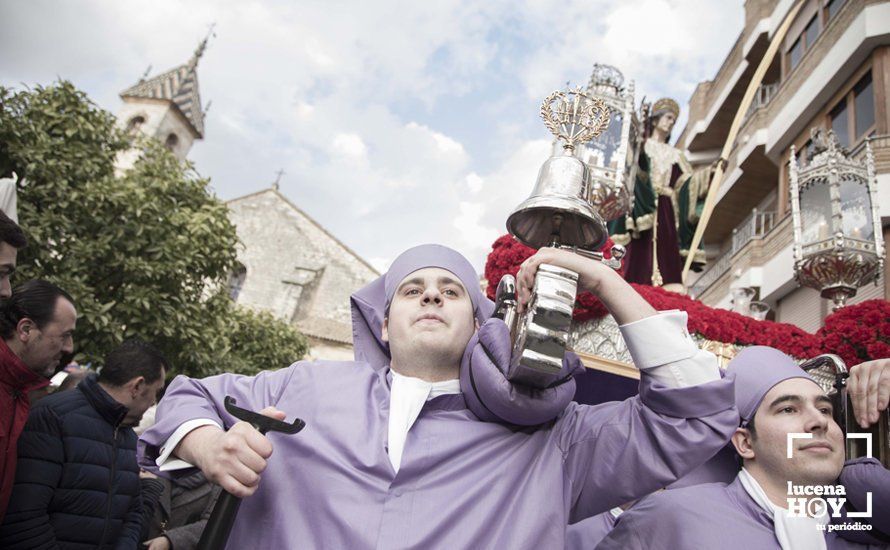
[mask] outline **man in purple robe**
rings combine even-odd
[[[302,362],[252,377],[225,374],[198,380],[177,376],[158,407],[156,424],[140,439],[142,467],[166,476],[189,475],[197,467],[226,490],[244,499],[229,540],[230,548],[563,548],[567,525],[661,488],[704,462],[726,443],[738,422],[731,379],[721,377],[714,356],[697,348],[687,332],[685,312],[656,312],[616,272],[601,264],[564,251],[544,249],[525,262],[517,278],[521,301],[527,301],[538,265],[545,261],[580,273],[579,286],[599,296],[617,319],[642,378],[639,397],[592,407],[570,402],[540,426],[519,428],[534,416],[520,410],[512,420],[507,406],[513,402],[535,407],[534,399],[546,400],[564,395],[557,390],[528,392],[490,376],[472,378],[474,384],[495,384],[497,388],[462,388],[463,371],[471,367],[481,372],[506,371],[510,344],[503,321],[489,318],[493,306],[480,292],[476,272],[458,252],[436,245],[423,245],[402,253],[384,276],[352,296],[356,362]],[[301,417],[308,425],[299,435],[262,434],[224,412],[224,396],[235,396],[239,406],[261,410],[279,419]],[[515,424],[479,420],[486,407],[498,418]],[[504,401],[492,401],[500,390]],[[476,398],[487,395],[487,405]]]
[[[885,508],[890,488],[890,472],[873,459],[857,459],[844,464],[844,435],[832,416],[831,402],[820,386],[788,356],[770,347],[752,347],[741,352],[730,364],[726,372],[736,378],[735,397],[743,421],[731,438],[732,449],[741,458],[742,470],[724,461],[707,465],[721,469],[728,483],[712,483],[665,491],[643,499],[619,518],[613,531],[595,548],[665,550],[703,548],[758,550],[884,548],[890,528],[890,511]],[[883,367],[852,369],[853,403],[861,399],[866,405],[857,407],[856,416],[865,422],[876,421],[878,412],[887,408],[889,381],[879,384]],[[864,512],[865,492],[876,494],[871,507],[873,529],[867,537],[849,536],[841,529],[849,511]],[[828,514],[819,513],[822,502],[813,503],[812,514],[802,513],[815,497],[815,487],[836,489],[841,485],[852,504],[829,521],[835,510],[828,504]],[[867,382],[877,369],[876,384],[869,389]],[[859,395],[861,383],[866,394]]]

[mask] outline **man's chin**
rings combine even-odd
[[[836,483],[841,471],[843,467],[843,463],[837,464],[836,461],[826,461],[828,460],[817,463],[809,463],[799,477],[798,484],[807,485],[832,485]]]

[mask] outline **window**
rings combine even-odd
[[[798,38],[792,46],[788,53],[789,59],[789,65],[792,70],[796,67],[800,60],[803,54],[804,48],[802,39]]]
[[[237,301],[238,296],[239,296],[246,278],[246,267],[240,264],[239,263],[229,275],[228,286],[229,295],[233,301]]]
[[[810,21],[805,29],[804,33],[806,40],[806,49],[808,50],[813,47],[814,43],[818,37],[820,32],[820,27],[818,17],[816,14]]]
[[[845,3],[845,0],[830,0],[827,5],[827,18],[830,19],[834,18],[838,12]]]
[[[821,31],[821,28],[818,11],[809,21],[806,26],[790,48],[787,53],[788,59],[788,71],[794,70],[799,63],[805,52],[812,48],[818,38]]]
[[[797,155],[797,162],[799,168],[803,168],[807,166],[810,162],[810,158],[813,152],[814,146],[812,140],[808,140],[805,145],[798,150]]]
[[[854,99],[855,123],[855,138],[860,138],[870,130],[871,130],[875,123],[875,108],[871,72],[869,72],[853,87]]]
[[[840,144],[844,147],[849,147],[850,143],[850,138],[848,129],[848,125],[847,103],[845,98],[829,113],[831,122],[831,126]]]
[[[167,136],[165,143],[165,147],[167,147],[170,151],[174,151],[179,141],[177,134],[172,133]]]
[[[830,125],[842,146],[849,148],[857,146],[861,140],[874,132],[876,115],[874,94],[871,71],[868,71],[844,94],[828,115]]]
[[[128,121],[126,131],[131,135],[136,133],[141,127],[145,122],[145,117],[137,115],[133,117]]]

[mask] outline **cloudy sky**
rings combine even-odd
[[[135,83],[150,64],[154,75],[185,62],[214,21],[216,32],[198,68],[203,102],[212,101],[203,142],[197,142],[189,156],[220,198],[229,199],[268,187],[282,168],[281,191],[350,247],[381,270],[404,248],[425,242],[445,243],[467,254],[481,271],[492,241],[503,232],[507,214],[530,193],[538,169],[549,153],[549,135],[537,116],[541,99],[567,82],[586,83],[593,62],[613,64],[636,82],[639,98],[674,97],[684,108],[697,82],[712,78],[744,25],[743,0],[525,0],[361,1],[79,0],[73,1],[0,0],[0,16],[4,22],[0,40],[0,84],[8,86],[47,84],[59,78],[71,80],[104,108],[116,112],[121,104],[117,93]]]

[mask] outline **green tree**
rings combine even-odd
[[[125,338],[139,336],[159,346],[173,362],[177,374],[204,375],[225,371],[247,373],[284,366],[306,354],[306,341],[290,324],[235,306],[226,294],[226,278],[235,264],[237,237],[225,205],[207,191],[208,180],[199,177],[188,163],[183,164],[153,139],[132,139],[116,126],[114,116],[96,106],[70,83],[63,81],[51,86],[16,92],[0,87],[0,170],[6,175],[14,171],[19,179],[19,220],[28,235],[30,244],[20,255],[18,280],[41,277],[59,284],[74,296],[79,313],[76,342],[79,360],[100,364],[105,353]],[[116,175],[114,164],[118,155],[135,146],[142,153],[132,169]]]

